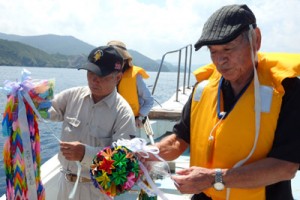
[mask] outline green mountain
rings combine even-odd
[[[65,68],[75,67],[77,62],[84,62],[85,57],[81,56],[68,56],[60,54],[49,54],[41,50],[28,45],[17,42],[5,40],[0,39],[0,65],[11,66],[26,66],[33,67],[31,66],[42,67],[67,67]]]
[[[48,53],[49,54],[53,54],[74,55],[79,55],[86,54],[91,51],[95,47],[82,41],[77,39],[72,36],[62,36],[51,34],[42,35],[36,36],[21,36],[17,35],[0,33],[0,39],[4,39],[12,41],[16,41],[21,43],[26,44],[44,51]]]
[[[157,62],[149,58],[138,52],[134,50],[130,50],[129,48],[129,52],[133,58],[133,64],[137,66],[139,66],[143,68],[148,71],[157,71],[157,70],[159,67],[160,63]],[[165,71],[169,69],[165,68]]]
[[[17,35],[0,33],[1,45],[0,65],[4,65],[13,66],[17,65],[45,67],[65,67],[72,68],[82,64],[85,62],[87,55],[95,46],[86,43],[71,36],[62,36],[50,34],[37,36],[21,36]],[[134,50],[128,49],[133,58],[134,64],[143,68],[148,71],[157,71],[160,63]],[[161,71],[174,71],[173,67],[169,65],[164,65]]]

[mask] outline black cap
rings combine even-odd
[[[201,36],[194,46],[196,51],[205,45],[214,45],[223,44],[227,43],[231,41],[241,34],[244,30],[248,29],[250,24],[253,24],[253,28],[257,27],[256,26],[256,19],[252,11],[248,7],[247,5],[229,5],[221,8],[212,14],[204,25]]]
[[[88,63],[78,68],[79,69],[85,69],[94,73],[98,75],[99,76],[106,76],[110,74],[115,71],[121,71],[122,69],[123,63],[123,59],[122,57],[114,47],[110,46],[101,46],[96,48],[91,51],[88,57]]]

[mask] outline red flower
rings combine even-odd
[[[113,167],[114,160],[108,160],[104,158],[103,159],[99,166],[100,169],[103,170],[109,174],[113,173],[112,172],[112,169],[115,169],[114,165]]]

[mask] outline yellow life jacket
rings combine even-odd
[[[254,145],[255,135],[255,115],[254,106],[255,102],[254,91],[254,84],[253,80],[228,114],[225,119],[221,120],[218,117],[218,108],[223,112],[223,105],[222,92],[218,91],[221,75],[213,64],[211,64],[198,69],[194,73],[198,82],[194,89],[191,111],[191,125],[190,148],[191,166],[199,166],[209,168],[231,168],[240,161],[246,158]],[[254,152],[250,158],[246,161],[246,164],[251,163],[266,157],[272,147],[277,121],[280,111],[284,89],[281,83],[283,79],[290,77],[296,77],[300,75],[300,54],[289,54],[271,53],[265,54],[259,53],[258,58],[258,66],[257,71],[260,84],[261,105],[262,109],[261,115],[259,135]],[[230,193],[230,200],[265,200],[265,187],[251,189],[243,189],[231,188]],[[214,200],[226,200],[226,190],[220,191],[209,188],[203,192]],[[215,139],[209,140],[210,135]]]
[[[128,68],[123,74],[122,78],[119,83],[118,86],[118,92],[124,97],[131,107],[133,111],[135,116],[138,116],[139,114],[139,110],[140,108],[138,98],[138,93],[137,89],[136,76],[139,74],[145,79],[149,78],[149,76],[143,68],[135,66],[131,67]]]

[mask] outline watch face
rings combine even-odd
[[[215,184],[213,185],[215,189],[216,190],[220,191],[224,189],[225,187],[223,183],[221,182],[215,182],[217,183],[213,183]]]

